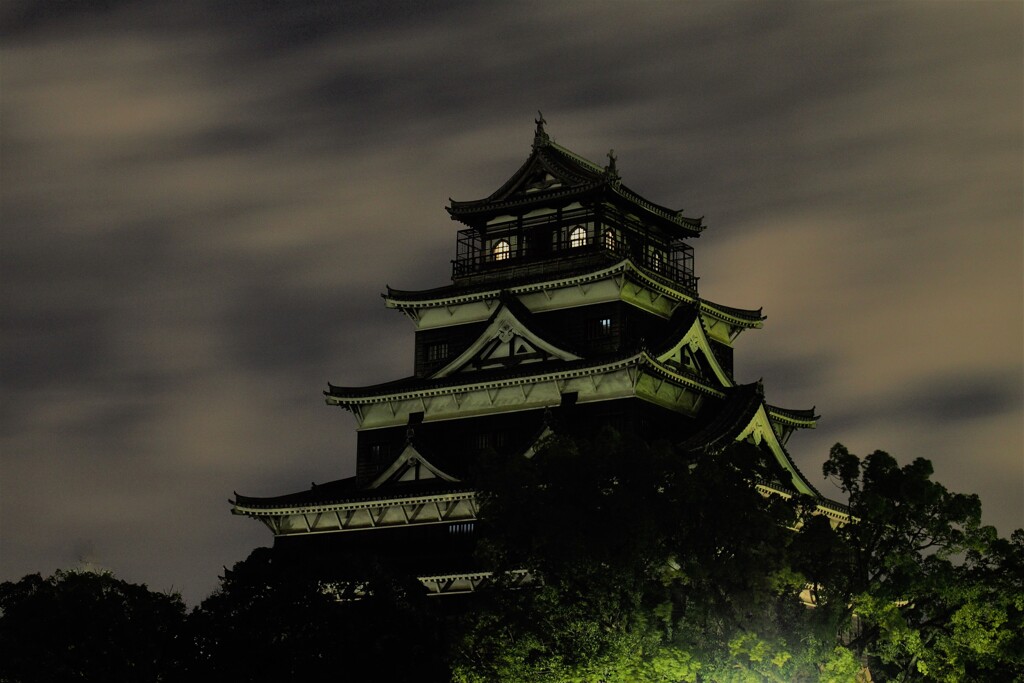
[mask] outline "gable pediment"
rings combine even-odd
[[[790,477],[790,484],[792,488],[801,493],[811,495],[818,495],[817,491],[810,485],[796,467],[777,435],[763,403],[756,412],[745,427],[736,437],[735,441],[747,441],[759,447],[766,447],[772,454],[777,462]]]
[[[440,378],[462,373],[490,369],[511,367],[527,363],[534,363],[556,359],[566,361],[579,360],[580,357],[549,342],[530,329],[520,317],[503,302],[493,316],[487,328],[464,352],[434,374],[432,378]]]
[[[658,361],[670,367],[674,367],[701,377],[714,377],[722,387],[734,387],[734,382],[722,367],[713,352],[710,342],[702,324],[701,316],[697,315],[688,329],[670,348],[657,356]]]
[[[409,443],[395,461],[376,478],[367,488],[375,489],[387,483],[407,482],[434,479],[438,479],[449,482],[458,482],[458,479],[444,472],[432,464],[417,450],[413,444]]]
[[[595,180],[582,174],[577,170],[568,168],[565,164],[559,163],[548,154],[534,153],[527,161],[505,184],[489,197],[487,201],[515,201],[540,192],[558,190],[568,190],[585,187]]]

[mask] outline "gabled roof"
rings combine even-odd
[[[446,473],[428,461],[417,449],[411,441],[405,447],[398,457],[377,477],[366,487],[370,489],[384,488],[401,482],[420,481],[438,479],[448,482],[459,482],[457,478]]]
[[[683,451],[716,453],[723,450],[735,441],[737,436],[748,425],[763,402],[763,396],[758,384],[737,385],[729,391],[726,400],[720,405],[710,421],[678,445]]]
[[[355,476],[320,484],[312,483],[308,490],[271,497],[254,497],[235,494],[235,499],[230,501],[236,510],[301,508],[345,504],[356,504],[377,499],[398,499],[447,494],[473,490],[458,478],[447,473],[429,461],[415,444],[412,437],[394,461],[369,483]]]
[[[674,365],[701,376],[712,374],[724,388],[735,385],[728,372],[723,368],[714,353],[701,315],[693,307],[679,307],[673,317],[675,324],[658,349],[652,349],[652,354],[663,364]]]
[[[567,203],[577,199],[608,200],[660,226],[678,238],[697,237],[705,227],[700,218],[688,218],[678,211],[651,202],[621,183],[615,167],[615,156],[609,152],[609,165],[602,167],[553,142],[544,130],[542,118],[537,121],[537,129],[531,154],[519,169],[500,187],[486,198],[469,201],[451,201],[448,211],[452,218],[470,224],[495,215],[515,212],[522,207],[542,203]]]
[[[762,400],[751,421],[736,438],[737,441],[750,440],[756,445],[766,447],[774,456],[777,462],[791,477],[791,481],[782,483],[789,484],[800,493],[812,495],[818,497],[822,495],[810,484],[795,463],[776,433],[765,405]]]
[[[464,352],[433,374],[431,378],[442,378],[470,370],[478,370],[489,367],[511,367],[526,363],[536,363],[551,360],[571,361],[580,360],[581,357],[549,341],[539,334],[534,316],[514,296],[501,292],[499,304],[489,320],[487,328]]]
[[[782,471],[789,475],[789,481],[779,482],[784,486],[801,493],[820,497],[820,493],[811,485],[800,471],[772,427],[772,418],[764,400],[763,389],[759,381],[751,384],[735,386],[728,390],[729,394],[725,402],[710,421],[680,444],[681,449],[693,452],[718,453],[736,441],[749,440],[771,452]]]

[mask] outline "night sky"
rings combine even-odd
[[[625,183],[653,201],[705,218],[709,228],[694,243],[701,295],[723,305],[765,309],[765,329],[743,333],[735,350],[737,381],[764,380],[768,402],[790,408],[818,407],[819,429],[794,435],[788,448],[811,482],[838,498],[820,474],[830,446],[839,440],[859,455],[886,449],[904,463],[926,456],[948,489],[981,494],[986,520],[1004,535],[1024,523],[1024,324],[1022,6],[1021,2],[783,3],[443,3],[146,2],[5,2],[0,61],[0,256],[2,399],[0,406],[0,580],[88,564],[197,602],[216,587],[218,573],[272,538],[262,524],[229,514],[231,494],[277,495],[354,473],[355,420],[323,402],[325,384],[371,384],[408,375],[412,368],[413,325],[379,299],[386,284],[409,290],[447,284],[458,226],[443,211],[449,199],[481,199],[502,184],[528,156],[538,108],[557,142],[601,164],[612,147]]]

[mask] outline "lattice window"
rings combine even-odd
[[[498,261],[510,258],[511,252],[511,246],[508,240],[502,239],[495,243],[492,249],[492,253],[494,260]]]
[[[602,244],[604,248],[611,250],[615,250],[617,246],[617,239],[614,229],[609,228],[604,231],[602,238]]]
[[[427,362],[435,362],[443,360],[447,358],[449,354],[448,349],[448,343],[444,341],[440,342],[430,343],[426,346]]]
[[[570,248],[575,248],[585,246],[587,242],[587,234],[586,229],[582,226],[576,226],[570,231],[569,240],[569,244]]]

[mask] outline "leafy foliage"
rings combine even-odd
[[[456,680],[606,681],[797,680],[804,674],[817,676],[818,659],[807,655],[808,650],[831,652],[834,643],[821,636],[814,648],[791,637],[815,632],[813,616],[797,599],[805,579],[791,570],[792,526],[796,523],[797,506],[779,497],[764,498],[752,486],[761,462],[754,448],[741,444],[715,458],[686,459],[665,443],[653,446],[605,430],[591,442],[559,438],[548,441],[531,460],[511,457],[483,474],[485,554],[496,570],[528,567],[540,586],[532,590],[496,592],[472,617],[456,655]]]
[[[477,476],[481,488],[480,559],[496,573],[495,589],[464,598],[428,599],[414,575],[373,555],[276,552],[262,547],[223,575],[220,588],[187,616],[179,596],[159,594],[103,574],[64,572],[0,584],[0,683],[77,680],[158,681],[229,679],[233,681],[363,679],[395,681],[686,682],[1024,681],[1024,530],[1004,539],[981,523],[978,497],[952,493],[931,479],[932,467],[922,458],[902,467],[883,451],[859,458],[837,443],[823,469],[849,497],[850,523],[835,526],[807,499],[760,495],[753,482],[771,474],[756,447],[740,443],[720,454],[688,457],[667,444],[650,444],[606,430],[591,439],[550,438],[531,459],[490,457]],[[514,570],[528,569],[533,581],[520,587]]]
[[[861,460],[837,444],[823,470],[849,494],[852,523],[835,526],[808,501],[758,495],[752,484],[762,473],[757,450],[742,443],[717,456],[688,460],[666,445],[652,446],[605,431],[592,441],[553,438],[532,460],[510,459],[481,474],[484,485],[485,555],[497,571],[528,566],[538,586],[531,590],[495,592],[470,618],[455,655],[456,681],[808,681],[1021,680],[1024,533],[1006,541],[981,524],[978,497],[951,493],[931,480],[932,466],[922,458],[902,468],[881,451]],[[817,606],[809,608],[796,598],[803,590]]]
[[[932,479],[932,464],[920,458],[901,468],[889,454],[877,451],[861,459],[837,443],[823,469],[849,496],[849,508],[856,522],[837,529],[830,543],[845,561],[823,572],[823,606],[855,624],[847,635],[847,645],[857,653],[869,657],[876,680],[932,680],[943,681],[1024,680],[1024,534],[1019,529],[1009,541],[999,538],[993,528],[980,526],[981,508],[978,496],[951,493]]]
[[[194,611],[189,620],[194,640],[194,655],[189,667],[191,679],[229,678],[235,681],[283,681],[336,679],[339,672],[372,672],[379,680],[398,681],[444,680],[448,675],[436,641],[440,636],[419,584],[411,577],[403,577],[369,557],[350,558],[348,566],[332,568],[330,573],[344,575],[346,580],[339,584],[323,580],[329,572],[287,558],[262,547],[224,574],[221,587]],[[362,599],[351,599],[357,586]]]
[[[152,592],[143,585],[130,584],[109,574],[83,571],[59,571],[45,579],[38,574],[29,575],[16,582],[3,582],[0,588],[0,681],[15,683],[59,683],[63,681],[164,681],[173,679],[183,658],[183,634],[185,608],[180,596]]]

